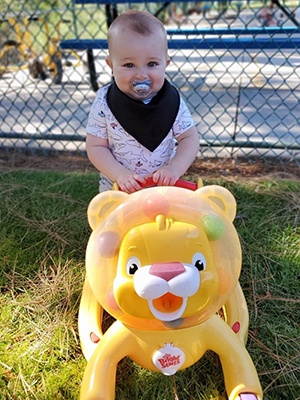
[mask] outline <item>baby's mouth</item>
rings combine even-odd
[[[130,85],[135,94],[139,96],[145,96],[149,94],[152,86],[152,82],[149,80],[145,80],[147,81],[132,81]]]

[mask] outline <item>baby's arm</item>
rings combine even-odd
[[[108,140],[100,138],[90,134],[87,134],[86,141],[86,149],[88,157],[92,164],[112,181],[118,183],[119,188],[125,192],[130,193],[134,192],[141,189],[140,183],[145,183],[145,178],[129,170],[123,166],[115,159],[108,146]]]
[[[195,126],[193,126],[177,138],[178,144],[175,155],[170,162],[157,170],[153,175],[153,181],[161,186],[169,186],[174,185],[177,180],[185,173],[190,166],[194,160],[198,152],[199,148],[199,137]]]

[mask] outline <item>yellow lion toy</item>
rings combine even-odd
[[[88,361],[81,388],[80,400],[114,400],[117,363],[127,355],[142,367],[169,375],[195,364],[208,349],[217,353],[221,361],[229,400],[262,400],[262,391],[254,365],[245,347],[248,331],[248,309],[238,281],[241,267],[241,252],[239,239],[233,224],[236,212],[236,202],[231,193],[223,187],[213,185],[199,188],[195,191],[176,187],[152,187],[130,195],[117,191],[110,191],[99,194],[91,201],[88,210],[88,220],[93,231],[87,247],[86,258],[86,278],[79,313],[79,331],[83,353]],[[103,309],[112,315],[116,320],[103,335],[101,326]],[[223,308],[225,317],[220,318],[218,311]]]

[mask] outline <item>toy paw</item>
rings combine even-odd
[[[251,393],[244,393],[240,394],[237,398],[237,400],[256,400],[259,398],[255,397],[257,396]]]

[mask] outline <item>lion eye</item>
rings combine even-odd
[[[205,268],[205,266],[203,262],[199,260],[197,260],[195,264],[196,268],[200,271],[203,271]]]
[[[140,268],[141,264],[139,259],[136,257],[131,257],[127,262],[126,266],[126,270],[128,275],[134,275],[136,271]]]
[[[129,273],[131,275],[132,275],[137,271],[138,267],[134,262],[133,264],[129,266],[128,274]]]
[[[206,261],[205,257],[202,253],[198,252],[194,254],[192,262],[194,266],[199,270],[197,271],[201,271],[205,270],[206,266]]]

